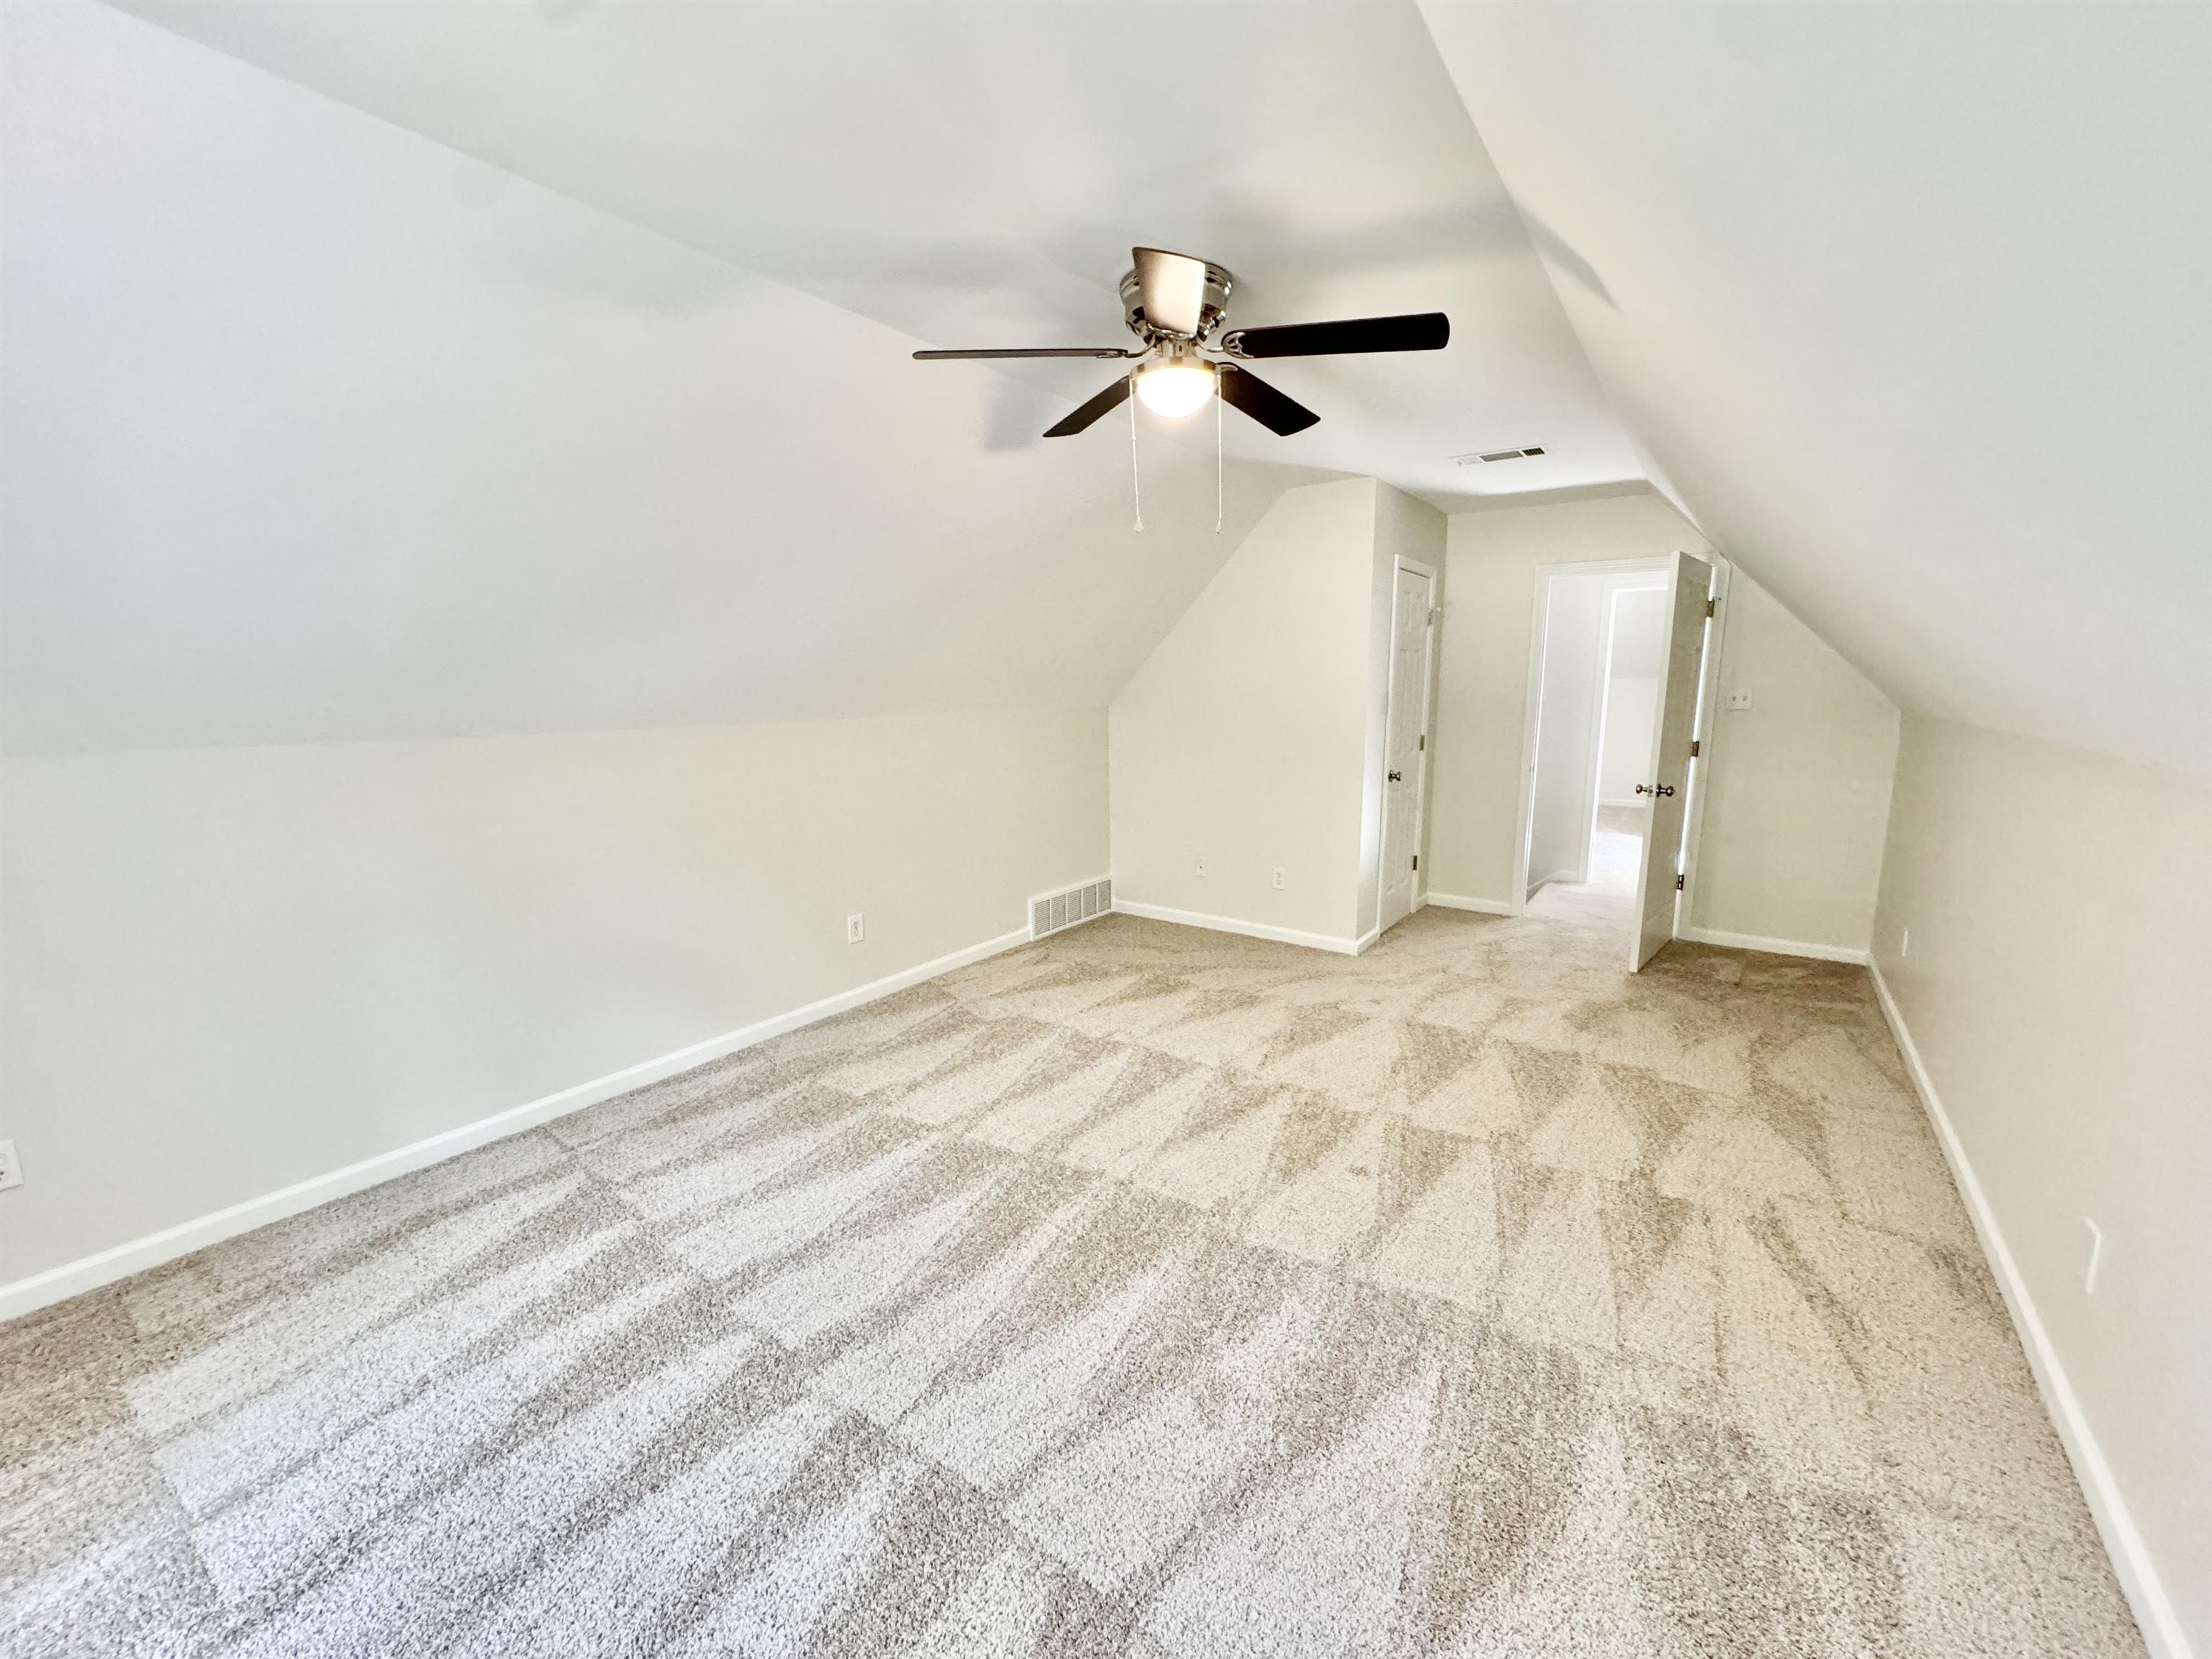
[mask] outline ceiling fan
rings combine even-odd
[[[1157,248],[1133,248],[1133,268],[1119,284],[1127,329],[1143,343],[1137,347],[927,349],[914,352],[915,360],[1079,358],[1143,360],[1141,363],[1047,430],[1046,438],[1080,433],[1134,394],[1152,412],[1172,420],[1195,413],[1218,392],[1221,399],[1281,436],[1314,426],[1320,416],[1243,368],[1242,360],[1440,349],[1449,341],[1449,319],[1440,312],[1219,331],[1234,282],[1228,270],[1202,259]]]

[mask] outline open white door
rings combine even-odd
[[[1667,605],[1669,631],[1656,711],[1651,782],[1636,785],[1638,796],[1648,799],[1650,816],[1637,893],[1637,927],[1632,946],[1631,971],[1639,970],[1674,934],[1686,813],[1691,793],[1693,748],[1711,608],[1712,568],[1705,562],[1678,551],[1674,556]]]

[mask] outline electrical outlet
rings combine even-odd
[[[1728,694],[1727,707],[1733,711],[1749,710],[1752,706],[1752,693],[1747,688],[1731,689]]]
[[[2095,1294],[2100,1267],[2103,1237],[2101,1230],[2093,1219],[2084,1217],[2084,1224],[2090,1237],[2090,1248],[2084,1274],[2084,1293],[2092,1295]]]
[[[21,1165],[17,1158],[15,1144],[12,1140],[0,1140],[0,1191],[21,1186],[23,1179]]]
[[[863,913],[855,913],[847,917],[846,928],[846,938],[848,945],[862,943],[865,936],[865,918]]]
[[[1194,872],[1196,877],[1202,878],[1206,876],[1206,859],[1201,854],[1196,858]]]
[[[1274,889],[1280,890],[1285,887],[1285,873],[1283,866],[1273,866],[1272,878],[1272,885]]]

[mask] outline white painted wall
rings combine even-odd
[[[1655,678],[1617,675],[1607,685],[1605,727],[1600,761],[1600,796],[1604,804],[1626,805],[1640,805],[1635,787],[1651,782],[1651,760],[1656,733],[1659,682]]]
[[[1376,483],[1366,478],[1297,488],[1282,495],[1110,704],[1110,831],[1117,899],[1307,935],[1348,945],[1358,937],[1370,792],[1367,789],[1375,655],[1372,623],[1376,563]],[[1276,866],[1286,872],[1284,889],[1270,885]]]
[[[1658,496],[1642,489],[1590,501],[1452,514],[1449,522],[1447,566],[1450,592],[1443,636],[1431,849],[1434,869],[1432,891],[1502,905],[1510,903],[1515,866],[1538,565],[1658,557],[1676,548],[1706,552],[1708,544]]]
[[[1554,576],[1547,586],[1528,878],[1530,893],[1548,882],[1584,879],[1595,798],[1608,591],[1604,574]]]
[[[1732,574],[1723,657],[1723,680],[1736,665],[1754,692],[1753,726],[1717,733],[1692,927],[1844,950],[1866,948],[1881,854],[1896,710],[1737,569]],[[1676,549],[1710,555],[1711,546],[1659,495],[1639,494],[1452,515],[1449,522],[1448,579],[1451,595],[1443,635],[1432,837],[1433,890],[1504,905],[1511,894],[1537,566],[1657,556]]]
[[[6,547],[0,677],[9,753],[311,742],[852,717],[957,707],[1103,706],[1290,477],[1231,459],[1226,535],[1215,536],[1212,436],[1145,433],[1146,532],[1132,532],[1127,431],[1039,441],[1072,401],[979,364],[915,364],[913,338],[101,5],[0,6],[0,537]],[[1111,289],[1097,295],[1105,337],[1119,333]]]
[[[1667,619],[1664,587],[1616,588],[1612,601],[1612,643],[1599,764],[1599,793],[1601,801],[1620,805],[1637,805],[1636,785],[1652,781],[1650,763],[1656,736],[1659,678],[1664,661]]]
[[[2212,787],[2205,779],[1948,720],[1905,717],[1881,885],[1875,957],[1995,1221],[2042,1333],[2097,1454],[2075,1459],[2155,1653],[2212,1652]],[[2095,1294],[2085,1293],[2087,1217],[2103,1227],[2106,1245]],[[2045,1379],[2062,1430],[2069,1427],[2064,1401]]]
[[[1540,246],[1559,295],[1645,465],[1766,588],[1905,707],[2203,772],[2212,770],[2211,495],[2203,482],[2212,438],[2212,341],[2203,297],[2212,291],[2212,8],[2202,4],[1491,5],[1435,2],[1422,8],[1448,72]]]
[[[6,763],[0,983],[7,1069],[4,1133],[16,1140],[27,1182],[0,1198],[0,1280],[13,1282],[1024,927],[1027,896],[1105,870],[1105,721],[1097,709],[420,742],[138,752]],[[866,915],[866,942],[844,943],[845,916]]]
[[[860,986],[1021,926],[1029,894],[1105,869],[1103,704],[1285,480],[1272,469],[1231,464],[1227,537],[1212,535],[1212,459],[1198,443],[1147,446],[1146,533],[1128,529],[1127,458],[1111,439],[1037,443],[1063,400],[983,368],[914,365],[912,338],[106,7],[2,7],[0,538],[4,538],[4,1119],[27,1180],[0,1200],[0,1281],[11,1283]],[[870,915],[865,945],[842,943],[851,909]]]
[[[1723,933],[1864,949],[1870,940],[1898,742],[1899,711],[1881,691],[1739,569],[1730,580],[1722,654],[1719,707],[1712,717],[1712,760],[1692,926]],[[1749,708],[1728,708],[1730,693],[1748,692]]]

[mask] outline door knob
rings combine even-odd
[[[1388,773],[1388,781],[1391,782],[1398,782],[1402,781],[1401,774],[1398,771],[1394,770]]]
[[[1650,794],[1655,797],[1671,796],[1675,793],[1674,787],[1662,784],[1656,786],[1649,786],[1642,785],[1635,786],[1635,793],[1638,794]]]

